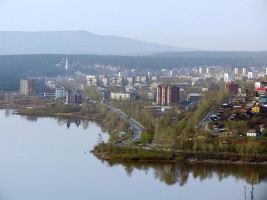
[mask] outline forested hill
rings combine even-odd
[[[163,68],[172,68],[202,66],[238,66],[242,67],[253,66],[267,66],[267,52],[251,53],[247,52],[185,52],[181,52],[171,56],[170,53],[165,55],[143,56],[108,56],[86,55],[68,55],[69,63],[75,63],[75,68],[72,70],[88,73],[84,67],[96,64],[108,64],[121,66],[125,63],[126,68],[140,68],[150,70],[157,70]],[[19,86],[18,79],[33,76],[59,76],[57,75],[65,74],[64,67],[55,67],[60,64],[64,65],[63,61],[66,57],[66,55],[61,55],[20,55],[0,56],[0,90],[18,90]]]
[[[164,68],[204,66],[229,66],[238,67],[261,66],[267,66],[267,52],[175,52],[173,53],[169,53],[147,56],[119,56],[81,55],[63,55],[59,54],[51,55],[47,54],[41,55],[20,55],[0,56],[0,72],[2,73],[11,75],[29,72],[34,74],[45,75],[54,75],[61,72],[55,69],[56,64],[60,63],[64,58],[68,57],[69,60],[79,63],[77,66],[77,70],[79,70],[79,66],[85,66],[97,64],[116,65],[121,66],[124,62],[127,68],[138,68],[157,69],[164,67]]]

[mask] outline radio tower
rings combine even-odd
[[[125,61],[123,61],[123,71],[122,71],[124,74],[125,70]]]
[[[66,70],[68,70],[68,57],[66,56],[65,69]]]

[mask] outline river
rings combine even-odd
[[[251,199],[252,184],[253,182],[253,200],[267,200],[267,165],[262,165],[204,164],[176,163],[121,163],[101,161],[96,158],[89,152],[98,141],[98,134],[101,133],[103,140],[108,141],[108,136],[97,123],[88,121],[60,119],[44,117],[40,118],[14,115],[12,110],[0,110],[0,121],[1,125],[0,136],[0,200],[89,200],[123,199],[132,200],[140,199],[153,200],[203,200],[238,200]]]

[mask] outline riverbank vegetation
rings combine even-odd
[[[228,94],[223,90],[218,91],[207,92],[201,101],[196,109],[185,111],[180,108],[179,105],[174,105],[168,113],[159,114],[151,112],[147,107],[149,103],[145,101],[124,102],[120,101],[113,101],[113,106],[118,108],[124,111],[128,115],[139,122],[144,125],[145,129],[142,135],[141,141],[143,144],[152,143],[158,146],[164,146],[173,148],[177,150],[190,150],[199,149],[197,150],[204,150],[204,147],[201,149],[201,145],[196,144],[193,149],[193,141],[201,140],[201,143],[206,140],[210,141],[211,140],[209,136],[201,130],[196,128],[199,122],[208,111],[213,108],[223,103]]]
[[[133,131],[129,127],[130,121],[121,119],[118,114],[110,109],[107,105],[94,102],[85,103],[81,105],[68,105],[61,103],[55,103],[49,106],[45,106],[33,109],[24,109],[19,111],[19,114],[41,116],[53,116],[76,117],[85,119],[101,121],[101,123],[110,134],[110,139],[108,144],[101,144],[97,145],[93,152],[100,158],[104,159],[141,160],[161,160],[168,161],[191,160],[203,161],[206,160],[215,160],[235,162],[266,162],[267,146],[267,141],[265,137],[251,137],[235,135],[230,137],[225,135],[221,136],[216,135],[205,132],[205,130],[198,128],[200,122],[206,113],[222,104],[229,95],[222,90],[217,91],[206,92],[199,104],[197,108],[185,111],[178,105],[173,106],[171,110],[166,113],[157,114],[148,109],[149,103],[143,100],[138,100],[131,102],[113,101],[112,106],[120,109],[127,115],[144,125],[144,129],[139,142],[135,142],[131,141]],[[242,127],[238,128],[241,132],[244,122],[230,122],[225,125],[231,127],[237,124]],[[89,94],[95,94],[91,87],[85,91]],[[121,130],[124,134],[118,134]],[[97,94],[96,99],[101,96]]]
[[[182,150],[178,151],[172,150],[164,150],[166,151],[158,150],[154,150],[146,148],[140,147],[125,147],[113,145],[109,143],[105,144],[103,143],[96,146],[91,152],[100,159],[106,160],[127,161],[154,161],[177,162],[181,161],[198,162],[207,162],[238,163],[258,163],[267,164],[267,154],[261,154],[253,153],[255,154],[246,153],[215,151],[205,151],[207,152],[200,151]]]
[[[116,140],[115,137],[117,135],[118,131],[123,130],[127,132],[132,132],[128,128],[128,124],[126,121],[119,118],[118,115],[111,111],[110,108],[103,104],[98,104],[90,105],[86,104],[78,105],[69,105],[62,103],[55,103],[55,104],[48,106],[36,108],[26,109],[22,109],[17,112],[21,115],[36,116],[51,116],[62,117],[79,118],[89,120],[95,120],[101,123],[105,131],[112,133],[113,137],[110,137],[111,142]]]
[[[226,134],[219,135],[209,133],[202,128],[198,128],[201,120],[209,111],[220,106],[225,102],[229,95],[223,89],[216,91],[206,92],[196,109],[185,111],[180,108],[179,105],[173,106],[169,112],[162,114],[155,114],[146,107],[150,105],[145,101],[124,102],[120,101],[113,101],[113,105],[121,110],[144,125],[145,129],[140,140],[139,146],[124,145],[124,147],[118,147],[114,144],[98,145],[93,151],[98,157],[103,159],[128,160],[163,160],[167,161],[190,160],[203,161],[207,160],[233,162],[249,162],[262,163],[267,161],[267,140],[263,134],[259,137],[249,137],[245,135],[240,136],[240,134],[230,136]],[[247,122],[241,121],[227,121],[225,127],[238,128],[238,131],[244,133]],[[248,124],[252,123],[248,120]]]

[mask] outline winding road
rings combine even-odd
[[[140,141],[142,133],[143,133],[144,127],[138,122],[132,118],[127,115],[119,109],[115,108],[111,106],[108,107],[119,116],[119,118],[127,120],[130,125],[130,126],[133,130],[133,138],[131,138],[135,141]]]

